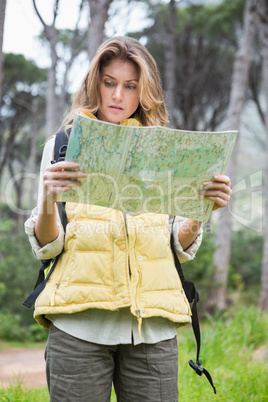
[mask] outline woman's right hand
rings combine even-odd
[[[57,201],[59,194],[70,190],[74,187],[80,187],[81,185],[79,179],[82,179],[86,177],[86,173],[79,171],[79,164],[75,162],[63,161],[52,164],[46,168],[43,178],[44,189],[43,194],[43,201],[46,203],[54,203]]]
[[[79,164],[74,162],[62,161],[51,165],[46,168],[43,178],[43,198],[41,203],[37,220],[35,224],[35,235],[40,247],[43,247],[57,238],[59,234],[59,229],[56,212],[55,203],[57,200],[60,193],[68,191],[74,187],[82,186],[79,180],[85,178],[86,174],[83,172],[79,171]]]

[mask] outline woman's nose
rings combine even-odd
[[[123,96],[123,88],[120,86],[116,86],[114,91],[113,94],[113,99],[118,100],[122,100]]]

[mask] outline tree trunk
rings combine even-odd
[[[261,3],[259,15],[259,36],[261,45],[262,65],[262,71],[263,89],[266,103],[265,124],[267,136],[266,139],[266,153],[268,156],[268,3],[265,4],[265,0],[261,0]],[[268,310],[268,157],[266,157],[266,164],[264,174],[264,186],[265,202],[264,233],[263,256],[262,263],[261,284],[261,288],[259,300],[259,308],[262,310]]]
[[[31,129],[32,133],[31,138],[31,148],[29,162],[29,171],[32,175],[38,172],[37,165],[37,140],[38,126],[37,122],[38,110],[38,100],[35,98],[33,101],[31,117]],[[35,180],[30,180],[29,187],[29,205],[28,209],[32,209],[36,203],[36,199],[35,201],[33,194],[34,195],[36,185]]]
[[[108,13],[109,7],[113,0],[88,0],[90,11],[90,22],[88,30],[88,49],[89,61],[93,58],[98,48],[102,42],[104,37],[104,30],[105,24],[108,19]]]
[[[51,39],[49,39],[51,60],[51,64],[48,70],[47,90],[46,95],[46,135],[48,139],[52,134],[54,134],[59,125],[57,107],[57,98],[56,94],[57,80],[57,65],[58,59],[56,51],[57,35],[55,27],[49,27],[53,33]]]
[[[258,0],[247,0],[244,13],[244,30],[239,48],[236,55],[233,70],[231,90],[227,116],[227,129],[238,129],[240,125],[240,121],[245,101],[248,84],[248,79],[252,56],[253,45],[256,29],[257,4]],[[208,300],[206,306],[208,310],[222,310],[226,308],[226,295],[231,245],[232,223],[231,215],[227,207],[219,211],[219,219],[216,238],[216,250],[213,257],[213,263],[215,267],[215,274],[213,275],[211,289],[208,296]],[[237,141],[228,166],[227,173],[231,178],[232,182],[235,182],[237,166],[238,140]],[[233,205],[231,201],[229,208]]]
[[[47,88],[46,97],[46,136],[48,137],[52,135],[56,130],[58,124],[57,117],[58,116],[57,109],[56,89],[57,85],[56,71],[58,59],[56,51],[57,39],[57,31],[55,25],[58,13],[59,0],[55,0],[54,9],[53,21],[52,25],[47,25],[40,14],[36,4],[36,0],[32,0],[34,8],[38,17],[40,21],[43,26],[45,36],[49,44],[51,60],[51,64],[48,70]]]
[[[165,63],[165,76],[166,98],[166,104],[169,115],[169,125],[174,128],[174,115],[175,93],[175,83],[176,61],[176,35],[175,31],[176,23],[176,0],[170,0],[169,7],[168,23],[167,28],[166,42]]]
[[[3,52],[2,47],[3,49],[3,38],[4,26],[5,14],[6,4],[6,0],[0,0],[0,104],[1,106],[2,98],[2,91],[3,67]],[[0,219],[2,215],[2,200],[0,196]],[[0,195],[2,191],[1,186],[2,173],[0,170]]]
[[[16,212],[16,221],[17,225],[16,226],[16,231],[18,235],[20,233],[23,226],[24,217],[22,208],[23,202],[22,198],[23,196],[24,173],[24,168],[23,165],[20,174],[20,180],[14,180],[14,188],[15,194],[13,195],[16,200],[13,205],[15,206]],[[13,168],[13,166],[11,160],[8,164],[9,174],[10,172],[10,177],[14,178],[15,176],[15,172]]]
[[[69,43],[68,42],[70,56],[68,60],[62,58],[61,62],[65,64],[65,69],[63,77],[63,81],[60,85],[57,74],[59,58],[57,51],[58,33],[56,26],[56,22],[60,0],[54,0],[54,13],[53,22],[51,25],[47,25],[44,21],[37,8],[36,4],[36,0],[32,0],[37,15],[44,28],[44,34],[49,44],[51,60],[51,65],[48,71],[47,89],[46,98],[46,133],[48,137],[56,131],[60,125],[60,121],[67,105],[69,72],[75,59],[81,51],[87,48],[81,42],[81,33],[78,27],[83,7],[84,1],[80,0],[79,11],[75,29],[72,32],[72,36]],[[94,44],[95,37],[93,41]]]
[[[2,71],[3,61],[3,50],[2,52],[3,42],[4,24],[5,18],[6,0],[0,0],[0,103],[2,99],[2,79],[3,75]]]

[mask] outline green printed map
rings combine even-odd
[[[237,135],[237,131],[209,132],[195,132],[176,130],[163,127],[149,127],[121,126],[96,120],[77,114],[75,118],[68,145],[66,160],[78,162],[81,170],[87,173],[87,178],[82,180],[82,187],[74,189],[61,195],[61,201],[66,201],[103,206],[120,210],[123,212],[135,215],[143,213],[161,213],[186,217],[207,222],[214,204],[200,196],[198,191],[203,188],[202,182],[212,179],[214,174],[221,174],[225,172]]]

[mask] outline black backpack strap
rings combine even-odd
[[[64,161],[65,160],[68,143],[71,131],[71,128],[68,129],[59,131],[56,135],[54,149],[54,160],[50,162],[52,163],[52,164],[57,162]],[[64,230],[65,231],[67,223],[68,223],[65,209],[65,203],[63,202],[57,202],[57,205],[59,214]]]
[[[59,162],[65,160],[66,153],[71,130],[70,128],[66,130],[62,130],[57,133],[55,138],[54,153],[54,160],[51,161],[51,163],[54,163]]]
[[[54,260],[54,261],[51,259],[42,261],[42,265],[39,271],[39,275],[33,291],[31,293],[26,299],[23,303],[23,305],[29,308],[31,308],[35,302],[37,298],[44,288],[50,276],[54,270],[56,265],[59,258],[59,254]],[[53,263],[45,279],[44,272],[47,268],[48,268],[52,261],[53,261]]]
[[[54,259],[42,260],[42,265],[39,271],[38,279],[32,292],[22,304],[29,308],[32,307],[36,300],[39,295],[45,287],[48,280],[55,268],[58,261],[60,254]],[[50,163],[54,163],[65,160],[66,153],[71,129],[63,130],[57,133],[55,139],[54,154],[54,158]],[[59,214],[63,227],[64,231],[66,230],[66,226],[68,222],[65,209],[65,203],[61,202],[57,202],[57,206]],[[51,264],[51,266],[47,275],[45,279],[45,271]]]
[[[199,298],[199,293],[195,287],[194,282],[186,280],[183,273],[180,262],[175,249],[174,240],[173,229],[174,217],[172,224],[171,236],[170,243],[174,259],[174,263],[182,283],[182,286],[186,295],[187,299],[191,305],[192,319],[192,326],[196,341],[197,347],[196,362],[189,360],[190,367],[194,369],[196,373],[200,376],[204,373],[211,385],[215,394],[216,394],[216,389],[213,383],[212,377],[206,369],[202,367],[202,360],[199,358],[201,346],[201,336],[198,316],[197,305]]]

